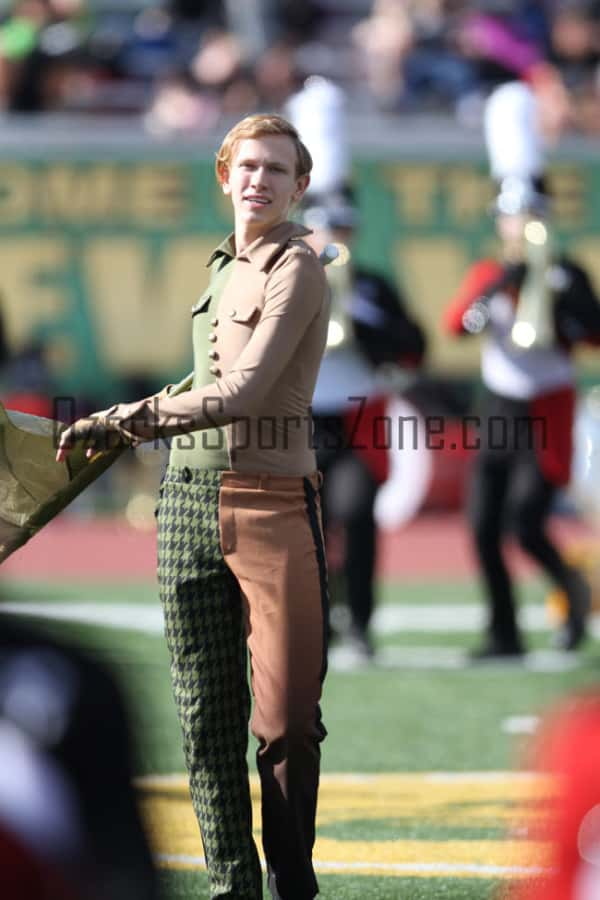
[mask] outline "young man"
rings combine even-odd
[[[567,564],[547,533],[546,524],[558,488],[569,483],[575,392],[575,376],[571,354],[575,344],[600,342],[600,304],[586,272],[568,257],[550,255],[543,266],[528,257],[525,236],[530,233],[532,247],[546,240],[547,226],[540,221],[547,200],[531,180],[505,179],[497,201],[496,229],[502,242],[503,260],[483,259],[472,265],[445,312],[445,328],[456,336],[485,330],[481,364],[484,388],[479,451],[473,474],[469,511],[475,546],[485,588],[490,621],[482,644],[472,655],[478,659],[520,656],[525,651],[517,621],[513,584],[501,550],[507,512],[522,548],[568,597],[569,615],[557,638],[559,648],[575,651],[585,637],[590,590],[578,570]],[[524,291],[535,300],[539,319],[536,334],[524,334],[514,328]]]
[[[260,867],[251,829],[251,809],[246,758],[250,700],[246,672],[246,645],[250,651],[254,707],[251,728],[259,743],[257,762],[262,788],[262,831],[271,895],[282,900],[309,900],[319,892],[312,865],[321,740],[326,736],[318,706],[325,669],[326,575],[310,406],[327,332],[328,296],[324,271],[314,252],[301,239],[309,231],[288,221],[288,214],[308,186],[312,161],[296,130],[282,117],[257,115],[244,119],[226,136],[216,160],[217,179],[234,206],[235,230],[210,257],[210,286],[192,310],[194,377],[191,391],[176,397],[159,396],[116,406],[90,419],[77,422],[63,434],[57,457],[63,458],[76,438],[87,436],[91,452],[115,438],[132,442],[176,436],[161,489],[158,513],[158,570],[175,697],[182,728],[192,799],[201,829],[213,897],[258,900],[262,895]]]

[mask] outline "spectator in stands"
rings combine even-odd
[[[285,39],[275,42],[256,62],[254,68],[254,74],[259,106],[263,108],[268,108],[285,111],[286,102],[297,91],[301,88],[301,81],[296,60],[297,47],[293,40]]]
[[[260,108],[281,109],[287,96],[298,90],[295,59],[301,58],[305,74],[326,73],[348,91],[356,107],[372,108],[373,100],[380,109],[399,113],[425,109],[453,111],[466,124],[479,123],[485,97],[491,89],[510,78],[528,78],[533,67],[550,60],[563,70],[574,93],[577,128],[594,133],[600,128],[595,75],[599,52],[597,0],[564,0],[558,4],[528,0],[374,0],[370,15],[362,20],[355,4],[283,3],[261,2],[254,16],[244,4],[173,1],[134,9],[94,7],[92,18],[82,0],[18,0],[0,27],[0,101],[6,109],[27,112],[61,110],[146,113],[146,123],[155,132],[210,130],[222,119]]]
[[[86,29],[83,0],[19,0],[8,18],[0,28],[0,104],[9,111],[31,113],[62,107],[70,91],[72,79],[76,77],[83,64]]]
[[[158,133],[197,130],[207,130],[214,127],[222,117],[234,117],[254,111],[259,103],[252,72],[247,65],[241,43],[233,33],[224,29],[211,29],[203,34],[199,44],[185,69],[170,75],[159,83],[151,106],[146,117],[150,129]]]
[[[461,52],[456,37],[461,21],[461,13],[464,3],[434,3],[423,5],[413,4],[414,45],[407,56],[404,65],[405,94],[401,107],[408,111],[420,108],[424,104],[435,109],[445,108],[459,112],[463,104],[479,93],[480,87],[477,69],[470,58]]]
[[[185,71],[170,74],[159,82],[149,106],[144,115],[144,122],[149,132],[155,135],[168,135],[189,132],[203,132],[215,127],[220,119],[221,109],[219,99],[199,92],[194,82]]]
[[[534,64],[545,58],[545,19],[544,14],[538,27],[533,27],[527,16],[527,4],[480,0],[470,4],[457,28],[457,41],[463,56],[473,61],[477,69],[478,78],[483,85],[489,87],[509,77],[520,77]]]
[[[598,86],[598,76],[600,72],[600,4],[595,0],[568,0],[557,6],[552,18],[551,29],[551,57],[562,73],[571,98],[573,125],[580,131],[590,134],[600,134],[600,90]]]
[[[366,84],[378,107],[383,110],[392,110],[397,109],[405,90],[403,71],[404,61],[414,45],[414,31],[413,24],[405,3],[401,0],[375,0],[370,17],[359,23],[354,30],[353,37],[359,52]]]

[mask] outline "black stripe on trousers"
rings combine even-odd
[[[310,480],[305,477],[303,479],[306,507],[314,543],[318,566],[321,600],[323,627],[323,631],[321,681],[323,681],[327,672],[327,657],[329,629],[328,625],[329,615],[329,598],[325,549],[317,511],[317,493]]]

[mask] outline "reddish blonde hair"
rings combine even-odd
[[[295,145],[297,159],[296,178],[309,174],[313,166],[312,158],[307,148],[300,138],[297,130],[291,123],[281,116],[273,114],[255,114],[244,118],[230,130],[224,139],[216,157],[215,167],[217,180],[221,184],[225,172],[229,170],[237,146],[241,140],[258,138],[267,135],[284,135],[289,137]]]

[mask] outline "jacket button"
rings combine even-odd
[[[231,309],[229,312],[230,317],[234,317],[236,314],[236,309]]]
[[[218,324],[219,319],[215,317],[210,320],[210,325],[214,327],[216,327]]]
[[[220,375],[221,371],[218,366],[214,365],[211,365],[209,369],[210,373],[217,376]]]
[[[182,475],[184,482],[189,483],[192,479],[192,472],[190,468],[186,466],[182,470]]]
[[[217,337],[216,333],[212,332],[210,332],[207,337],[208,341],[215,343],[217,339]]]
[[[217,360],[219,357],[219,353],[215,350],[213,349],[208,352],[208,356],[210,359]]]

